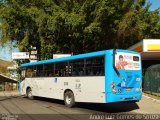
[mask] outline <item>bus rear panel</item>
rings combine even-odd
[[[129,101],[138,101],[141,99],[142,95],[142,76],[141,59],[140,54],[136,52],[125,50],[118,50],[114,51],[114,50],[112,51],[108,51],[106,57],[106,61],[105,65],[106,71],[105,70],[106,92],[106,103],[114,102]]]

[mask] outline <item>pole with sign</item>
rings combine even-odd
[[[12,53],[12,57],[13,61],[15,59],[29,59],[29,52],[14,52]]]
[[[37,62],[37,58],[38,60],[37,55],[37,51],[36,47],[31,47],[30,60],[30,62]]]

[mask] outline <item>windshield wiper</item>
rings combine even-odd
[[[118,70],[115,65],[115,61],[116,49],[113,49],[113,67],[118,77],[120,77],[120,74]]]

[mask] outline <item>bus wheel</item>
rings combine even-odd
[[[33,97],[31,88],[28,88],[27,91],[27,98],[32,99],[34,99],[34,95]]]
[[[75,106],[75,100],[74,95],[72,91],[67,91],[66,93],[65,91],[64,98],[64,102],[67,107],[71,107],[70,108]]]

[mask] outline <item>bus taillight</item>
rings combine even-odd
[[[116,87],[114,82],[112,80],[111,86],[113,94],[114,93],[116,93]]]

